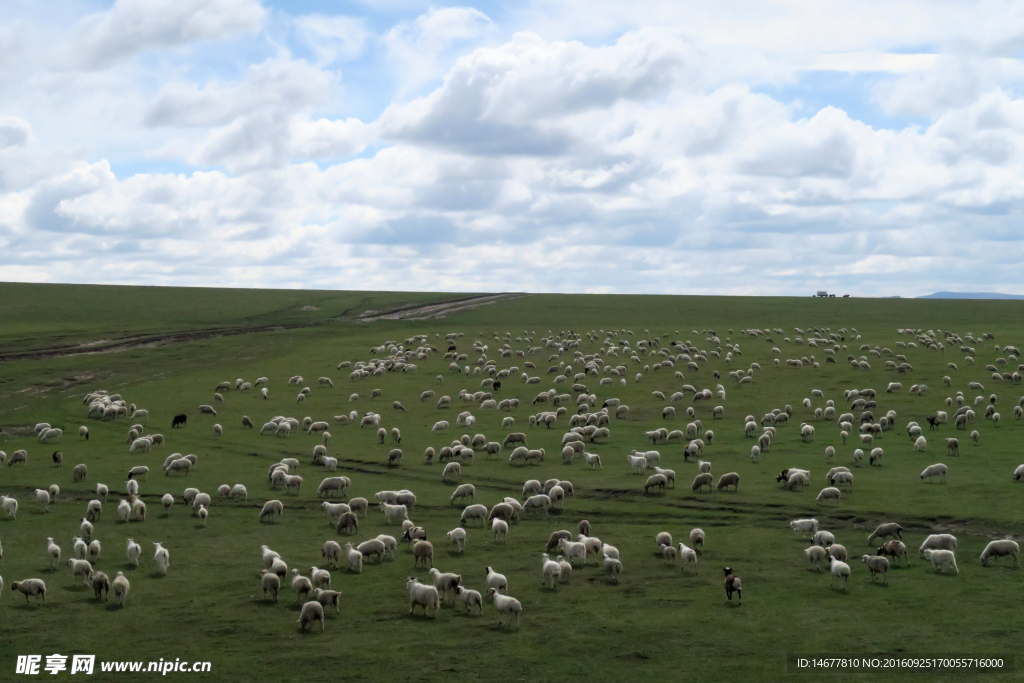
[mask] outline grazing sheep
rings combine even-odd
[[[883,523],[878,526],[869,536],[867,541],[869,545],[873,545],[880,539],[884,539],[890,537],[894,537],[902,541],[903,527],[897,523]]]
[[[816,499],[819,502],[824,502],[832,499],[838,505],[841,497],[841,493],[839,489],[835,487],[826,487],[820,491]]]
[[[904,557],[909,567],[909,559],[906,545],[900,541],[895,540],[887,542],[877,549],[876,555],[886,555],[895,558],[898,566],[900,557]]]
[[[920,476],[921,482],[928,478],[929,482],[938,476],[944,484],[947,471],[947,466],[941,463],[937,463],[926,467],[922,472]]]
[[[1019,544],[1012,540],[994,540],[987,544],[980,557],[982,564],[986,566],[991,558],[1008,556],[1012,556],[1014,561],[1013,567],[1019,566],[1018,558],[1019,548]]]
[[[275,517],[279,521],[283,513],[283,503],[279,500],[268,500],[263,506],[259,515],[259,521],[262,522],[269,517],[272,521]]]
[[[508,524],[505,520],[496,518],[492,520],[492,530],[494,534],[495,543],[505,543],[505,539],[509,528]]]
[[[950,534],[931,534],[923,541],[919,549],[919,556],[924,557],[925,551],[930,549],[937,550],[944,550],[955,551],[958,544],[956,537]]]
[[[735,491],[738,491],[739,475],[736,471],[722,475],[717,484],[716,488],[720,491],[724,489],[727,490],[729,486],[733,486]],[[696,486],[696,479],[695,484]]]
[[[696,476],[692,484],[692,492],[700,492],[705,485],[708,486],[708,491],[712,492],[713,476],[709,473],[701,473]]]
[[[475,494],[475,486],[472,484],[461,484],[453,492],[450,499],[450,505],[454,505],[457,498],[461,501],[466,498],[473,498]]]
[[[317,601],[307,601],[302,606],[299,618],[296,622],[300,624],[300,630],[305,630],[308,625],[312,632],[313,624],[318,621],[321,625],[322,633],[325,632],[325,622],[323,605]]]

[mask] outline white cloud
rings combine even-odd
[[[297,17],[295,24],[298,35],[318,56],[320,64],[328,64],[338,61],[346,61],[354,59],[362,53],[369,36],[365,21],[360,18],[345,16],[328,16],[313,14]]]
[[[8,116],[0,117],[0,149],[17,146],[23,146],[27,144],[31,137],[31,127],[27,121],[18,117]]]
[[[266,13],[258,0],[117,0],[110,9],[88,15],[79,20],[73,30],[66,58],[72,65],[87,68],[101,68],[145,50],[177,46],[200,41],[217,40],[233,34],[254,31],[260,27]]]
[[[40,20],[26,19],[13,77],[0,86],[0,277],[161,283],[482,290],[800,294],[824,288],[863,294],[916,294],[951,288],[950,272],[967,288],[1016,291],[1024,250],[1018,227],[1024,203],[1024,64],[1013,56],[1012,6],[997,1],[982,11],[901,0],[885,5],[829,2],[797,11],[786,4],[575,3],[499,8],[487,15],[468,7],[373,13],[364,18],[312,15],[295,18],[238,0],[203,5],[220,9],[207,16],[159,3],[130,30],[115,29],[141,7],[127,2],[62,30],[75,36],[72,47],[102,71],[68,74],[39,59]],[[818,87],[814,70],[838,72],[835,89]],[[0,43],[12,32],[0,19]],[[297,60],[288,47],[316,56]]]
[[[492,26],[490,18],[479,10],[469,7],[449,7],[440,9],[431,8],[412,21],[401,22],[386,33],[382,38],[404,91],[409,91],[437,77],[439,73],[441,56],[456,44],[481,40]]]

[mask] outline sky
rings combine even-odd
[[[336,289],[765,295],[808,295],[820,289],[856,296],[917,296],[938,290],[1024,293],[1024,3],[896,0],[856,2],[565,0],[441,4],[411,0],[274,2],[257,0],[118,0],[114,2],[0,0],[0,281]]]

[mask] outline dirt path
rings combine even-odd
[[[504,293],[506,294],[489,294],[464,298],[441,303],[429,304],[397,309],[387,312],[369,310],[363,313],[356,319],[360,322],[371,322],[381,320],[423,320],[444,318],[453,313],[520,297],[524,294]]]

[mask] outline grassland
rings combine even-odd
[[[455,312],[443,319],[358,321],[361,314],[464,297],[429,294],[72,287],[0,284],[0,372],[0,450],[29,449],[28,466],[2,467],[0,491],[20,499],[18,519],[0,521],[0,573],[6,582],[39,575],[51,588],[45,607],[30,606],[8,588],[0,602],[0,677],[12,679],[16,654],[92,653],[102,660],[212,660],[210,680],[489,681],[781,680],[825,678],[786,674],[786,652],[1014,653],[1022,635],[1021,569],[981,566],[977,556],[990,538],[1024,535],[1019,488],[1012,480],[1024,429],[1011,413],[1023,390],[1007,382],[995,384],[984,367],[1002,355],[993,346],[1024,342],[1024,302],[528,295]],[[656,333],[708,348],[706,329],[740,344],[742,353],[731,366],[716,358],[684,380],[700,388],[725,384],[728,398],[695,409],[716,437],[705,453],[716,475],[736,470],[742,482],[738,492],[694,495],[687,486],[697,467],[683,462],[681,445],[660,446],[665,466],[677,469],[680,487],[663,495],[642,495],[643,478],[627,474],[623,454],[644,446],[643,432],[656,426],[684,428],[685,418],[668,425],[652,392],[679,390],[671,370],[648,374],[625,385],[591,386],[601,399],[615,396],[631,407],[628,419],[613,422],[610,443],[591,447],[605,459],[601,472],[550,458],[540,467],[518,468],[479,457],[463,471],[484,504],[520,492],[524,479],[569,478],[577,491],[560,514],[531,517],[512,527],[506,546],[492,544],[489,532],[471,530],[465,554],[449,553],[443,534],[459,522],[437,464],[427,467],[420,454],[464,433],[430,434],[430,425],[463,409],[457,392],[479,390],[481,377],[450,375],[440,354],[418,363],[420,371],[350,382],[339,361],[369,360],[369,347],[419,334],[465,333],[458,350],[469,353],[476,338],[496,349],[494,334],[541,337],[565,330],[633,330],[632,341]],[[298,608],[287,588],[276,605],[264,602],[259,586],[259,545],[268,543],[293,567],[322,566],[321,544],[337,534],[326,524],[314,493],[322,472],[307,464],[317,439],[300,433],[281,440],[240,429],[243,413],[258,425],[276,414],[329,420],[354,408],[382,413],[384,426],[402,429],[403,467],[383,467],[390,444],[379,445],[369,429],[333,425],[329,451],[354,483],[349,495],[371,497],[381,489],[411,488],[420,498],[412,518],[429,530],[439,569],[461,573],[467,585],[481,590],[487,564],[506,574],[524,609],[522,629],[501,631],[489,604],[482,619],[445,607],[437,620],[409,616],[403,580],[415,571],[402,545],[396,561],[366,566],[360,576],[334,569],[334,588],[344,591],[341,615],[329,614],[325,635],[297,631]],[[883,393],[892,376],[876,358],[870,371],[853,371],[847,363],[800,369],[772,366],[771,347],[780,346],[784,358],[810,356],[816,349],[740,336],[746,327],[817,328],[846,329],[850,354],[863,343],[896,349],[897,327],[994,334],[995,340],[977,345],[973,367],[958,349],[902,349],[915,371],[903,382],[929,384],[925,397]],[[797,424],[814,418],[800,403],[816,387],[845,411],[844,389],[878,389],[880,411],[896,410],[899,424],[878,443],[887,451],[883,468],[855,467],[855,489],[837,509],[822,509],[813,502],[827,470],[823,449],[836,445],[836,464],[850,464],[853,444],[843,447],[835,424],[818,423],[814,440],[801,443]],[[44,539],[52,535],[67,554],[97,481],[113,489],[95,534],[105,545],[97,570],[126,572],[133,584],[128,609],[97,602],[62,569],[50,573]],[[625,569],[620,585],[607,584],[597,567],[580,568],[556,593],[541,586],[539,555],[551,530],[574,527],[586,517],[597,535],[620,548]],[[971,380],[999,395],[1000,425],[978,418],[979,446],[960,433],[962,457],[948,458],[941,444],[953,426],[928,434],[929,451],[915,454],[902,428],[911,419],[921,423],[959,389],[972,401]],[[813,514],[849,548],[854,572],[847,592],[829,589],[829,575],[808,570],[802,555],[806,542],[788,531],[787,520]],[[149,430],[166,434],[168,444],[145,456],[128,453],[125,423],[87,421],[82,396],[104,388],[150,410]],[[906,526],[912,566],[891,570],[889,586],[871,584],[859,558],[876,523],[893,520]],[[506,381],[498,398],[520,397],[524,405],[512,415],[534,446],[557,454],[566,421],[551,430],[526,428],[532,397],[551,386],[546,351],[526,358],[497,358],[499,368],[536,362],[541,386]],[[742,418],[792,404],[795,418],[759,464],[750,462]],[[663,565],[653,535],[667,529],[680,541],[696,525],[709,535],[697,577]],[[914,552],[926,533],[941,530],[958,535],[959,576],[936,575]],[[115,509],[129,466],[148,463],[154,471],[141,487],[150,515],[145,523],[120,524]],[[248,486],[249,503],[214,501],[206,529],[179,503],[187,485],[212,493],[223,483]],[[197,415],[219,381],[269,376],[270,400],[230,391],[214,419]],[[299,496],[268,491],[266,468],[284,456],[300,458],[305,484]],[[23,432],[40,420],[64,427],[64,468],[54,468],[45,447]],[[174,451],[199,455],[199,468],[185,480],[159,475],[162,459]],[[787,465],[811,469],[813,486],[800,494],[778,489],[774,476]],[[745,582],[742,608],[725,602],[720,567],[732,565]],[[359,540],[398,531],[373,510],[360,526]],[[270,497],[285,499],[281,524],[259,524],[257,510]],[[62,490],[49,515],[36,508],[31,491],[56,483]],[[477,431],[499,441],[501,413],[476,410]],[[951,466],[947,484],[921,484],[918,472],[939,460]],[[150,542],[170,548],[172,567],[166,578],[155,574]],[[426,388],[457,398],[446,414],[416,397]],[[727,371],[757,362],[762,368],[751,385],[736,386]],[[129,535],[144,545],[142,566],[128,569],[123,544]],[[313,392],[301,405],[285,382],[292,374],[304,375]],[[71,466],[82,461],[90,468],[86,483],[71,482]],[[170,431],[171,415],[188,412],[188,428]],[[179,501],[165,516],[158,501],[166,491]],[[971,674],[928,674],[928,680],[969,680]],[[908,673],[873,672],[872,679],[905,680]],[[333,390],[315,386],[321,374],[334,378]],[[74,437],[81,423],[92,430],[89,442]],[[726,406],[725,420],[710,419],[716,403]],[[226,428],[222,438],[213,436],[214,420]],[[1014,674],[997,674],[985,680],[1014,680]]]

